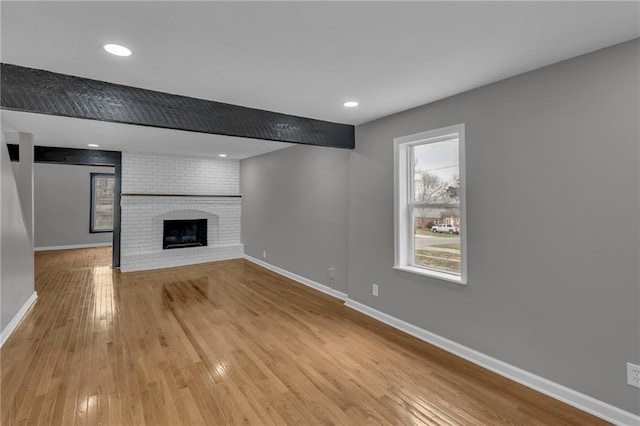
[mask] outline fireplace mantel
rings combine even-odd
[[[188,197],[211,198],[242,198],[242,194],[181,194],[159,193],[122,193],[121,196],[124,197],[128,196],[143,197]]]

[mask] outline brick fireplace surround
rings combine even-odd
[[[174,155],[123,153],[122,160],[121,258],[121,271],[125,272],[170,267],[243,257],[243,247],[241,240],[241,199],[239,195],[239,161]],[[207,219],[208,224],[207,235],[208,245],[204,247],[192,247],[177,249],[163,250],[163,221],[176,219]]]

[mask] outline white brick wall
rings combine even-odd
[[[122,193],[214,194],[239,194],[239,160],[223,160],[201,157],[174,155],[122,153]]]
[[[121,205],[121,271],[125,272],[185,265],[241,257],[244,251],[241,242],[241,198],[184,197],[176,196],[139,196],[123,195]],[[222,195],[236,195],[239,190],[239,162],[234,160],[220,160],[201,157],[122,153],[122,194],[151,194]],[[168,219],[206,219],[208,223],[207,236],[208,246],[166,250],[162,249],[163,220]]]

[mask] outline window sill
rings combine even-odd
[[[394,266],[393,269],[401,271],[429,277],[451,282],[461,285],[467,285],[467,281],[460,276],[455,275],[443,272],[425,269],[412,266]]]

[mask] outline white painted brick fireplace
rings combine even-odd
[[[241,200],[239,196],[239,161],[175,155],[122,153],[121,247],[121,271],[125,272],[185,265],[242,257],[243,249],[241,242]],[[207,219],[207,246],[163,250],[163,221],[177,219]]]

